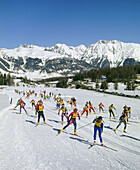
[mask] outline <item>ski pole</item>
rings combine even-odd
[[[78,130],[87,126],[93,123],[88,123],[90,124],[87,124],[83,126],[81,126],[81,127],[76,130]]]

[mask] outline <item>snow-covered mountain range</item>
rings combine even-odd
[[[124,43],[116,40],[108,41],[101,40],[87,47],[82,45],[76,47],[68,46],[64,44],[57,44],[51,47],[41,47],[33,45],[21,45],[17,48],[13,49],[0,49],[0,72],[9,72],[12,74],[19,76],[23,76],[27,75],[28,78],[42,78],[62,76],[69,76],[81,71],[93,68],[108,67],[114,67],[128,65],[140,64],[140,44],[128,43]]]

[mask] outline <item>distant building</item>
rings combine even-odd
[[[45,85],[45,86],[50,87],[56,87],[56,83],[57,85],[58,81],[53,81],[51,82],[47,82]]]
[[[98,80],[99,83],[103,83],[102,82],[107,80],[106,76],[103,76],[102,74],[101,78],[97,79],[96,82]]]

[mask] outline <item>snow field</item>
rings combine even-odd
[[[91,101],[98,115],[92,113],[87,119],[83,114],[80,121],[77,118],[77,128],[78,128],[92,122],[95,117],[101,115],[105,121],[104,127],[103,138],[104,144],[119,151],[116,152],[100,146],[95,146],[90,149],[88,149],[93,140],[92,138],[93,134],[93,124],[81,129],[77,130],[77,134],[83,137],[83,139],[73,135],[73,125],[69,126],[63,133],[58,136],[56,136],[59,130],[63,127],[61,123],[61,116],[57,114],[56,107],[55,109],[56,104],[52,98],[49,100],[44,101],[44,110],[46,121],[49,124],[53,126],[53,128],[43,124],[43,120],[41,118],[39,127],[35,127],[37,120],[34,116],[34,110],[32,109],[30,101],[34,98],[36,102],[41,98],[32,96],[28,99],[22,98],[26,103],[26,108],[29,116],[26,115],[23,110],[20,116],[18,107],[17,110],[9,110],[9,108],[13,108],[20,96],[14,92],[14,88],[12,87],[3,89],[1,93],[9,95],[9,98],[13,97],[13,104],[10,106],[8,99],[4,100],[5,106],[6,108],[0,111],[0,167],[1,170],[19,170],[17,169],[26,170],[51,170],[55,169],[62,170],[79,170],[77,169],[85,170],[94,169],[98,170],[103,169],[107,170],[112,169],[116,170],[121,169],[133,169],[131,170],[139,169],[140,165],[140,147],[138,139],[140,139],[140,122],[139,105],[140,103],[138,99],[132,99],[98,93],[92,91],[69,89],[63,89],[47,88],[47,93],[52,92],[55,94],[61,93],[66,103],[71,97],[76,97],[79,111],[81,115],[84,106],[87,101]],[[121,115],[122,109],[125,104],[132,107],[132,117],[130,120],[130,125],[127,126],[127,134],[123,134],[123,123],[115,135],[113,130],[117,125],[119,116]],[[109,120],[108,107],[112,102],[117,109],[117,112],[115,112],[117,119]],[[105,105],[105,113],[99,114],[97,105],[101,102]],[[39,93],[45,89],[42,87],[37,87],[33,89]],[[19,90],[27,90],[27,88],[19,87],[15,87]],[[97,143],[100,143],[98,137],[97,135]],[[4,95],[0,95],[0,101],[3,96]],[[65,118],[65,124],[67,123]]]

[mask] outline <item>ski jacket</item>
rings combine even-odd
[[[62,113],[67,113],[67,108],[65,107],[63,108],[62,106],[59,111],[59,113],[61,109],[62,111]]]
[[[116,110],[114,106],[109,106],[109,110],[111,110],[115,109]]]
[[[94,124],[95,122],[95,126],[102,129],[103,131],[103,126],[104,120],[103,120],[100,122],[98,122],[98,118],[95,118],[93,121]]]
[[[104,107],[104,106],[101,102],[98,106],[100,107]]]
[[[36,109],[37,113],[39,111],[43,111],[44,107],[43,104],[41,105],[37,105]]]
[[[72,112],[68,117],[68,121],[69,120],[71,116],[72,119],[76,119],[77,115],[78,116],[80,120],[80,116],[78,112],[74,113],[76,112]]]

